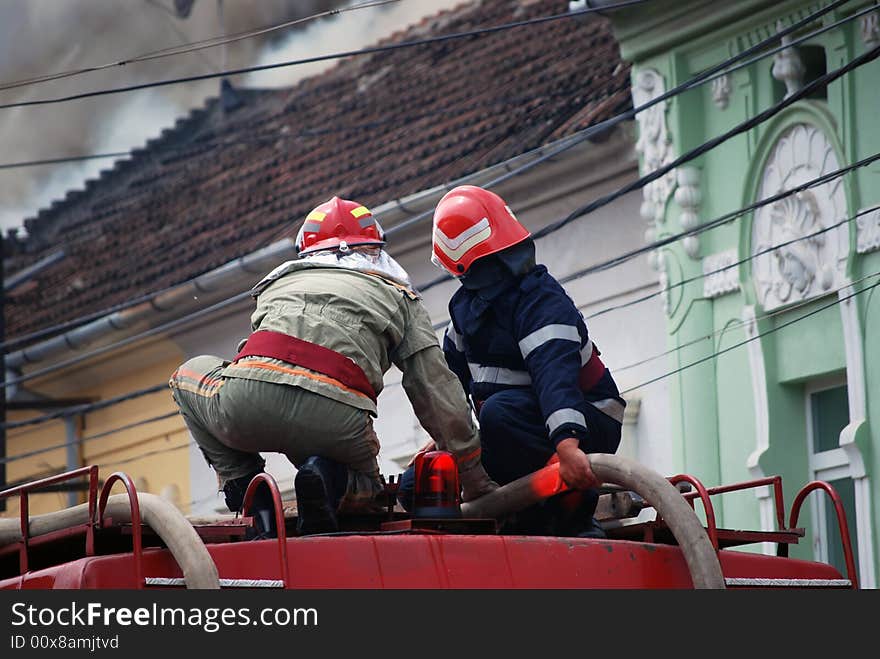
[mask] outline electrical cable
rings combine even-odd
[[[748,60],[735,67],[726,68],[732,63],[757,51],[771,41],[775,41],[850,0],[839,0],[787,28],[714,67],[654,98],[642,105],[588,128],[583,135],[583,140],[608,129],[665,100],[700,85],[743,68],[784,49],[793,47],[802,42],[877,10],[876,6],[869,7]],[[136,150],[53,158],[7,163],[0,163],[0,170],[98,159],[128,157],[136,154]],[[354,126],[319,129],[304,129],[296,136],[303,137],[318,136],[330,133],[359,130],[396,121],[398,119],[387,119]],[[534,164],[530,163],[522,170],[514,170],[487,183],[483,187],[493,187],[531,168]],[[428,213],[409,219],[405,224],[389,228],[390,233],[428,217]],[[418,115],[414,119],[420,119],[449,111],[443,109]],[[194,145],[186,145],[178,148],[183,151]],[[446,185],[450,189],[458,182],[450,182]],[[515,99],[507,99],[504,103],[516,103]],[[275,138],[288,136],[276,134]],[[559,153],[554,153],[551,158]]]
[[[4,382],[0,382],[0,386],[8,386],[18,384],[67,367],[83,361],[106,353],[181,326],[241,301],[247,299],[251,296],[250,289],[182,317],[94,350],[28,373],[23,375],[11,378]]]
[[[0,424],[0,426],[8,430],[21,427],[40,424],[52,420],[99,410],[124,402],[168,389],[167,381],[161,384],[152,386],[98,402],[78,405],[45,415],[25,420]]]
[[[225,36],[220,36],[198,41],[181,44],[104,64],[18,80],[0,84],[0,91],[4,91],[30,85],[78,76],[87,73],[183,54],[220,46],[284,29],[306,22],[346,12],[398,2],[401,0],[370,0],[372,1],[346,7],[328,10],[309,16],[275,25]],[[154,2],[149,2],[155,6],[165,8],[164,6]]]
[[[855,297],[860,294],[880,286],[880,279],[877,282],[843,297],[839,297],[835,300],[805,314],[768,329],[744,340],[677,368],[673,370],[621,391],[620,395],[626,394],[682,372],[687,369],[715,358],[758,339],[779,331],[794,324]],[[865,278],[880,276],[880,272],[875,272]]]
[[[880,204],[860,210],[854,215],[822,228],[814,232],[782,242],[754,253],[735,262],[727,264],[719,268],[690,277],[648,294],[632,300],[605,308],[584,317],[586,321],[612,312],[631,307],[667,293],[677,288],[742,265],[759,257],[804,240],[813,238],[850,223],[873,212],[880,210]],[[591,269],[582,270],[557,279],[562,284],[573,281],[592,273]],[[443,321],[436,323],[431,327],[436,331],[448,325],[449,317]],[[799,188],[786,192],[785,196],[802,191]],[[880,160],[880,153],[875,157]],[[823,180],[823,184],[828,182]]]
[[[400,117],[386,117],[388,118],[361,123],[321,128],[304,128],[295,133],[276,130],[252,133],[244,138],[228,139],[225,135],[211,139],[199,140],[180,145],[163,146],[160,157],[199,150],[202,146],[209,150],[265,142],[277,142],[282,140],[318,138],[331,134],[346,133],[355,133],[384,125],[397,123],[401,121]],[[568,93],[552,92],[546,94],[534,94],[518,97],[506,97],[502,99],[487,99],[474,104],[461,106],[446,106],[406,117],[409,123],[437,116],[448,116],[451,111],[464,113],[500,105],[507,106],[540,99],[544,100],[570,96]],[[71,163],[99,159],[122,158],[139,156],[144,148],[134,148],[127,151],[110,152],[0,163],[0,170],[5,170],[55,164]],[[521,158],[521,154],[510,159]]]
[[[602,207],[635,190],[642,188],[680,166],[704,154],[710,150],[768,120],[796,102],[812,94],[822,87],[850,72],[880,57],[880,44],[862,54],[841,67],[816,78],[798,90],[777,103],[720,135],[712,138],[667,164],[660,167],[611,193],[602,196],[572,211],[565,217],[544,227],[532,235],[532,240],[539,240],[563,228],[573,221]],[[453,279],[452,275],[446,274],[417,287],[420,291],[425,291],[447,281]],[[625,260],[615,260],[615,264],[621,263]],[[649,250],[644,248],[640,253]],[[702,229],[705,224],[697,228]]]
[[[880,278],[877,282],[844,296],[839,296],[832,301],[821,306],[805,314],[798,316],[725,348],[634,386],[621,391],[620,395],[624,395],[682,372],[692,367],[718,357],[746,344],[774,333],[851,299],[880,286]],[[120,461],[106,463],[101,466],[126,464],[157,455],[190,447],[194,443],[189,442],[185,444],[164,448],[133,456]],[[775,311],[762,317],[743,322],[743,324],[751,324],[770,317],[787,313],[806,305],[816,303],[815,299],[801,301],[795,306]],[[872,277],[880,277],[879,270],[847,284],[834,291],[838,293]],[[12,456],[13,461],[20,456]],[[139,422],[143,424],[150,420]],[[94,435],[91,439],[98,437]],[[623,369],[614,369],[618,371]]]
[[[213,73],[209,73],[149,82],[132,85],[80,93],[59,97],[0,104],[0,110],[62,103],[83,99],[205,80],[270,70],[317,62],[392,51],[408,48],[485,35],[507,30],[559,20],[568,19],[595,12],[600,9],[584,9],[576,11],[524,20],[490,27],[416,40],[383,45],[313,57],[270,64],[253,66]],[[645,3],[651,0],[629,0],[604,7],[600,11],[606,11]]]
[[[56,444],[27,452],[5,457],[0,460],[0,464],[7,464],[45,453],[72,446],[79,446],[87,442],[103,438],[114,434],[178,416],[180,412],[176,410],[172,412],[128,424],[106,431],[74,440]]]
[[[818,78],[812,82],[800,91],[808,90],[807,93],[811,92],[820,84],[827,84],[827,82],[838,77],[864,63],[872,59],[876,58],[878,54],[877,51],[877,47],[859,58],[851,62],[847,65],[825,76]],[[74,413],[70,410],[66,410],[54,415],[47,415],[47,417],[42,417],[40,418],[48,420],[48,418],[56,418]],[[778,112],[781,108],[777,107],[775,108],[771,108],[760,115],[752,119],[752,121],[763,118],[762,120],[764,120],[770,116],[772,116],[772,114],[768,116],[763,116],[769,111],[773,111]],[[680,165],[683,160],[681,160],[690,154],[686,154],[676,162],[672,163],[672,166],[676,166]],[[712,140],[710,142],[703,145],[703,147],[706,150],[712,146],[717,145],[718,141],[716,144],[712,144]],[[27,425],[33,422],[40,422],[37,420],[29,420],[25,422],[16,422],[22,425]],[[6,424],[6,427],[10,428],[15,427],[19,427],[16,425]],[[658,176],[665,172],[658,174],[658,170],[651,174],[653,174]],[[716,141],[726,136],[722,136],[719,138],[715,138]],[[690,156],[695,157],[700,153]],[[111,401],[104,401],[105,404]],[[742,129],[747,130],[748,128]],[[741,126],[737,128],[739,128],[743,125],[739,125]],[[683,161],[686,162],[686,160]],[[113,400],[115,399],[110,399]],[[121,401],[116,401],[119,402]]]
[[[852,222],[865,215],[880,210],[880,204],[860,211],[854,215],[806,235],[791,239],[756,252],[735,262],[727,264],[719,268],[690,277],[670,285],[660,290],[627,302],[604,308],[585,317],[585,321],[616,311],[636,305],[662,295],[666,294],[675,289],[685,285],[726,271],[744,264],[756,258],[801,241],[813,238]]]
[[[741,320],[735,325],[730,325],[681,344],[662,352],[622,366],[616,366],[612,369],[614,373],[619,373],[651,362],[720,335],[731,329],[739,329],[753,322],[759,322],[809,306],[815,302],[815,298],[811,298],[762,315],[748,321]],[[826,294],[837,293],[876,275],[870,274],[850,282],[832,291],[828,291]]]
[[[751,65],[758,61],[841,26],[877,9],[873,6],[846,17],[834,23],[794,39],[744,61],[740,61],[761,50],[766,46],[816,20],[825,14],[845,4],[851,0],[838,0],[756,44],[642,104],[627,111],[591,126],[580,133],[576,143],[563,146],[539,160],[528,163],[482,185],[481,187],[490,188],[497,186],[512,178],[528,171],[538,164],[554,157],[560,153],[595,135],[603,133],[625,120],[633,119],[637,114],[687,91]],[[433,208],[413,217],[387,230],[385,234],[390,235],[433,216]],[[466,182],[467,176],[444,185],[447,191]],[[738,62],[734,67],[730,65]]]
[[[612,127],[659,103],[701,84],[749,65],[758,60],[814,37],[818,34],[840,26],[844,23],[859,17],[868,11],[875,11],[878,7],[871,7],[830,25],[802,36],[729,69],[729,65],[753,54],[782,37],[818,19],[823,15],[844,4],[850,0],[838,0],[825,7],[734,56],[641,105],[621,114],[589,127],[580,133],[576,139],[529,163],[485,184],[486,188],[499,184],[512,176],[518,175],[572,147],[594,135]],[[127,302],[109,309],[86,316],[87,320],[76,319],[2,343],[2,349],[7,350],[13,346],[63,330],[127,307]],[[385,234],[390,235],[431,215],[434,211],[429,211],[388,229]],[[467,181],[469,177],[465,177],[446,184],[447,190]],[[149,294],[139,299],[142,301],[151,298]],[[515,160],[520,155],[506,161]]]

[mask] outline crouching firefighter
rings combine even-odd
[[[181,365],[171,377],[170,387],[187,425],[210,465],[217,471],[229,510],[239,511],[247,485],[265,467],[260,451],[284,453],[297,468],[294,484],[298,505],[298,533],[303,534],[336,531],[338,512],[370,512],[380,510],[382,489],[376,456],[380,447],[372,420],[377,414],[376,400],[383,387],[383,375],[394,363],[403,373],[402,385],[420,422],[438,446],[453,453],[459,465],[463,500],[471,500],[497,487],[482,468],[479,437],[460,385],[446,364],[428,315],[403,269],[384,250],[384,233],[368,209],[358,203],[334,197],[308,214],[295,242],[299,258],[280,265],[251,291],[256,300],[251,333],[231,362],[214,356],[198,356]],[[264,536],[274,536],[275,531],[268,487],[257,489],[253,513]]]
[[[587,453],[614,453],[619,446],[625,404],[608,369],[604,366],[579,310],[544,265],[536,265],[534,242],[499,195],[467,184],[453,189],[442,198],[435,210],[432,261],[456,277],[461,285],[448,304],[451,318],[444,337],[444,356],[471,399],[480,424],[483,463],[490,477],[502,485],[535,471],[558,457],[560,473],[567,485],[579,491],[564,494],[518,516],[515,531],[601,538],[604,534],[593,516],[599,496]],[[406,476],[401,488],[410,486]]]

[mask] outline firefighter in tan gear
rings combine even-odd
[[[460,468],[463,501],[471,500],[497,487],[482,469],[479,438],[460,384],[448,368],[426,312],[405,271],[384,251],[384,233],[368,209],[360,204],[334,197],[309,213],[295,241],[299,258],[279,266],[252,290],[257,305],[252,317],[252,333],[231,362],[214,356],[198,356],[179,366],[168,383],[187,425],[210,465],[216,470],[230,511],[239,511],[248,482],[265,467],[259,452],[283,452],[298,469],[294,482],[299,510],[298,532],[304,534],[336,530],[336,512],[374,510],[382,489],[376,457],[380,444],[373,427],[377,398],[383,387],[383,375],[394,363],[403,373],[402,385],[420,422],[440,448],[453,452]],[[253,510],[262,533],[274,536],[271,498],[265,485],[257,490]]]

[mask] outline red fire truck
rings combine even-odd
[[[597,513],[608,539],[518,535],[505,532],[497,520],[565,489],[554,464],[471,503],[459,503],[454,462],[435,459],[416,479],[416,507],[411,516],[390,504],[384,515],[341,517],[339,532],[297,537],[295,503],[283,501],[275,481],[268,473],[257,476],[248,489],[243,510],[248,511],[257,484],[267,482],[274,498],[277,538],[253,540],[255,524],[249,515],[187,518],[165,499],[137,491],[128,475],[117,471],[102,481],[95,465],[12,488],[0,493],[0,498],[19,498],[20,518],[0,519],[0,589],[322,588],[527,589],[631,588],[636,589],[745,588],[859,588],[845,512],[838,493],[827,482],[813,481],[797,492],[786,519],[781,478],[777,476],[708,489],[693,475],[663,477],[619,456],[592,455],[593,470],[604,483]],[[829,497],[837,516],[846,566],[846,576],[829,564],[790,558],[788,549],[806,534],[797,524],[804,500],[813,493]],[[775,530],[737,530],[717,526],[712,500],[725,493],[768,487],[774,496]],[[28,517],[28,496],[45,486],[83,477],[88,481],[87,503],[57,512]],[[125,494],[109,495],[117,482],[125,488]],[[393,477],[385,487],[390,495],[396,491]],[[776,551],[753,551],[770,546]]]

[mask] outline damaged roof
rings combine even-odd
[[[575,132],[630,108],[629,75],[606,19],[594,16],[551,21],[483,35],[350,58],[321,74],[286,89],[252,90],[229,88],[99,176],[25,222],[29,236],[7,250],[6,272],[17,272],[63,247],[67,256],[9,294],[6,301],[7,336],[13,337],[70,320],[187,280],[295,232],[308,210],[335,194],[374,207],[485,168]],[[381,43],[396,43],[566,12],[568,0],[482,0],[430,17]]]

